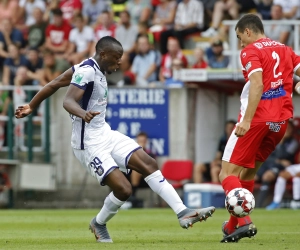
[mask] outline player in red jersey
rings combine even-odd
[[[244,75],[246,82],[241,95],[241,107],[238,122],[227,143],[222,160],[222,169],[219,176],[224,190],[226,194],[235,188],[245,188],[253,193],[254,183],[254,177],[257,171],[283,137],[287,126],[287,122],[293,115],[292,95],[293,91],[293,74],[300,76],[300,57],[296,55],[292,49],[280,43],[267,38],[264,33],[264,27],[259,17],[253,14],[246,14],[237,23],[235,28],[237,36],[241,43],[242,50],[240,54]],[[250,217],[238,218],[231,216],[229,220],[224,222],[222,228],[224,236],[221,242],[236,242],[241,238],[253,236],[258,232]]]

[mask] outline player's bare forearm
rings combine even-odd
[[[44,86],[33,98],[30,102],[29,105],[32,109],[34,109],[38,107],[42,101],[54,94],[59,88],[69,86],[70,82],[72,78],[73,71],[72,68],[69,68],[69,69]]]
[[[70,85],[67,92],[63,102],[63,106],[66,111],[73,115],[74,115],[83,119],[85,116],[86,111],[82,109],[78,102],[82,97],[85,91],[73,85]]]
[[[261,99],[261,98],[263,91],[262,72],[255,72],[249,77],[250,83],[249,92],[248,103],[244,118],[243,119],[244,121],[252,123],[251,122],[254,116],[258,105]]]

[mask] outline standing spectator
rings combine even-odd
[[[138,54],[135,56],[131,70],[135,75],[136,77],[136,85],[141,86],[147,86],[148,84],[157,80],[157,75],[156,71],[157,67],[156,62],[157,64],[157,55],[155,51],[150,49],[150,45],[149,40],[147,35],[142,35],[138,38],[137,43],[137,48]]]
[[[0,91],[0,116],[7,116],[9,104],[10,104],[11,100],[10,96],[8,91]],[[0,119],[0,149],[4,146],[8,145],[7,144],[6,136],[7,132],[7,122],[5,121],[1,121]]]
[[[41,0],[20,0],[19,3],[19,10],[18,14],[21,19],[25,20],[25,26],[28,27],[36,23],[36,21],[33,14],[35,8],[39,8],[42,12],[45,12],[46,8],[46,6],[45,1]]]
[[[49,50],[45,50],[43,54],[43,72],[41,81],[41,85],[43,86],[57,77],[69,68],[70,66],[66,61],[60,58],[56,58],[54,53],[53,52]]]
[[[69,39],[70,43],[69,44],[68,49],[65,55],[66,59],[72,64],[77,64],[79,63],[88,56],[92,46],[94,37],[93,30],[91,27],[84,24],[84,20],[82,15],[78,14],[74,19],[75,23],[74,21],[76,27],[71,30]]]
[[[82,7],[82,5],[81,0],[60,0],[59,2],[59,6],[58,6],[62,11],[63,15],[63,19],[69,22],[70,25],[73,21],[73,17],[81,13]]]
[[[1,24],[0,39],[0,58],[2,62],[1,63],[2,65],[3,60],[9,56],[8,50],[8,46],[12,43],[14,43],[19,47],[21,47],[23,45],[24,41],[22,33],[18,30],[14,28],[12,22],[9,20],[11,19],[3,19]]]
[[[110,7],[107,3],[106,1],[100,0],[86,0],[82,2],[83,4],[82,14],[84,18],[85,22],[85,24],[93,26],[96,25],[97,18],[105,11],[110,11]]]
[[[69,35],[71,28],[71,27],[67,22],[63,20],[62,15],[62,11],[59,9],[54,9],[53,12],[53,24],[49,24],[47,27],[46,32],[46,39],[45,48],[50,50],[54,52],[56,54],[54,55],[58,55],[62,56],[66,51],[68,47],[69,43]]]
[[[10,195],[11,185],[8,174],[7,175],[6,166],[4,165],[0,165],[0,207],[9,207],[10,200]]]
[[[202,48],[195,48],[194,51],[194,57],[195,61],[192,67],[192,68],[197,69],[202,69],[207,68],[208,64],[207,63],[204,59],[204,52]]]
[[[218,30],[221,23],[223,19],[225,12],[229,12],[228,13],[233,20],[234,20],[238,19],[239,15],[239,13],[243,13],[256,8],[256,4],[255,4],[254,0],[246,0],[248,1],[240,0],[220,0],[215,3],[212,15],[212,23],[211,27],[207,30],[201,33],[202,38],[203,37],[210,37],[214,36],[218,34],[217,30]]]
[[[300,4],[298,0],[273,0],[273,4],[276,5],[281,5],[283,10],[283,18],[290,19],[296,19],[300,18]]]
[[[34,8],[32,14],[35,21],[34,24],[29,27],[28,36],[28,45],[29,47],[33,47],[39,49],[41,49],[44,44],[45,40],[45,34],[47,26],[48,25],[47,22],[43,21],[43,13],[41,9],[37,7],[38,8]]]
[[[16,14],[18,10],[18,1],[16,0],[0,0],[0,22],[5,19],[10,19],[12,24],[14,25],[16,24],[18,20],[18,16]]]
[[[173,59],[177,58],[180,59],[179,63],[182,63],[184,68],[186,68],[188,63],[186,58],[183,54],[180,48],[179,41],[175,38],[170,37],[168,40],[167,48],[168,52],[164,55],[163,55],[160,68],[159,77],[160,82],[165,82],[166,80],[167,79],[172,77],[172,63]]]
[[[5,85],[14,85],[14,80],[18,67],[27,65],[27,61],[25,57],[26,56],[21,55],[20,52],[18,45],[11,43],[8,47],[8,58],[5,59],[4,64],[2,82]]]
[[[130,13],[131,20],[131,24],[132,23],[136,25],[140,22],[148,22],[150,18],[151,14],[151,4],[146,0],[128,0],[126,6],[127,11]]]
[[[273,24],[275,25],[265,25],[265,34],[271,39],[279,42],[285,44],[287,43],[291,29],[291,26],[287,25],[277,25]],[[272,20],[283,20],[283,15],[282,6],[280,5],[273,5],[271,8],[271,16]]]
[[[289,121],[287,129],[280,143],[278,144],[273,152],[267,159],[263,164],[260,170],[258,171],[257,176],[260,177],[262,183],[260,187],[260,191],[257,200],[257,207],[264,207],[264,203],[268,194],[271,185],[276,179],[280,175],[281,171],[285,170],[289,166],[295,163],[294,158],[299,146],[299,145],[294,135],[294,127],[292,121]]]
[[[199,163],[194,166],[193,179],[195,183],[209,182],[218,183],[219,183],[219,175],[221,168],[222,158],[225,148],[227,142],[235,126],[236,122],[236,121],[232,120],[228,120],[225,125],[225,128],[224,135],[220,138],[217,151],[215,157],[212,162],[203,163]]]
[[[229,60],[228,56],[224,56],[223,53],[223,44],[222,40],[218,39],[214,39],[216,40],[213,40],[211,47],[207,48],[206,53],[208,60],[208,66],[214,69],[227,68],[229,64]]]
[[[184,48],[184,38],[188,35],[196,32],[200,32],[204,25],[204,10],[202,2],[195,0],[184,0],[179,3],[176,13],[175,21],[175,25],[172,29],[162,32],[160,37],[161,41],[161,50],[162,54],[167,53],[167,45],[168,37],[173,36],[179,40],[181,48]]]
[[[43,67],[43,61],[41,57],[39,57],[39,51],[34,47],[32,47],[28,49],[26,54],[27,62],[27,77],[29,81],[28,84],[33,85],[39,85],[41,80]]]
[[[130,15],[128,11],[122,11],[120,14],[120,23],[117,27],[115,33],[115,37],[122,45],[123,49],[125,53],[131,53],[134,51],[135,47],[135,43],[138,32],[138,27],[135,25],[131,24],[130,19]]]

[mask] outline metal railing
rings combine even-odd
[[[240,72],[241,68],[241,64],[239,54],[240,56],[240,51],[241,51],[238,45],[238,41],[235,30],[235,26],[237,22],[237,20],[223,20],[222,24],[229,27],[229,38],[228,36],[229,49],[225,51],[224,50],[224,54],[229,56],[230,58],[230,66],[232,70],[232,74],[231,78],[236,80],[240,78],[241,78]],[[300,21],[298,20],[270,20],[266,21],[263,21],[264,26],[273,25],[287,25],[292,27],[292,32],[290,35],[294,36],[292,38],[293,48],[296,53],[296,54],[300,54],[299,37],[299,31]]]
[[[32,114],[25,118],[21,119],[17,119],[14,117],[14,113],[17,106],[24,104],[33,98],[35,92],[39,91],[42,87],[38,86],[24,86],[20,87],[14,86],[4,86],[0,86],[0,91],[11,91],[13,92],[11,101],[8,108],[7,115],[0,115],[0,121],[7,123],[6,128],[6,134],[5,134],[7,145],[0,148],[0,152],[7,152],[7,159],[16,159],[16,152],[27,152],[27,161],[32,163],[34,156],[34,152],[44,152],[44,161],[50,163],[50,100],[46,99],[44,103],[41,104],[40,111],[41,115]],[[39,145],[34,145],[34,132],[39,132],[38,136],[40,143]],[[36,129],[35,123],[40,127],[40,129]],[[23,96],[16,93],[18,93],[23,92]]]

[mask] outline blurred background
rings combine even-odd
[[[16,107],[29,101],[39,89],[73,65],[94,54],[94,46],[101,37],[109,35],[114,37],[122,43],[124,50],[121,69],[108,77],[109,89],[107,120],[111,127],[135,139],[158,163],[164,174],[176,188],[187,205],[197,207],[211,204],[214,197],[218,200],[217,206],[223,206],[223,192],[218,180],[222,155],[228,138],[235,124],[239,110],[239,96],[244,84],[239,56],[240,48],[234,28],[237,21],[244,13],[254,13],[261,17],[265,25],[265,33],[270,38],[290,46],[299,54],[300,1],[270,0],[105,0],[0,0],[0,208],[60,208],[99,207],[109,192],[107,187],[100,187],[95,179],[89,177],[74,156],[70,145],[71,123],[69,116],[61,105],[66,89],[61,89],[45,102],[29,117],[20,120],[14,119],[14,111]],[[280,172],[289,165],[299,163],[300,97],[294,94],[295,118],[291,123],[292,128],[283,140],[279,149],[273,154],[257,176],[256,193],[260,195],[257,206],[264,207],[272,200],[275,181]],[[133,172],[128,178],[133,185],[133,195],[124,208],[137,207],[161,207],[166,206],[148,187],[139,174]],[[292,181],[288,180],[281,206],[288,207],[292,198]],[[198,196],[207,192],[216,196]]]

